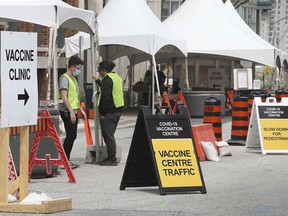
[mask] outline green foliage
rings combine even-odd
[[[271,68],[270,73],[267,73],[266,71],[266,67],[264,66],[258,66],[260,67],[256,67],[255,74],[255,79],[257,80],[261,80],[261,88],[264,89],[269,89],[274,90],[272,89],[276,84],[276,68]],[[282,89],[283,89],[288,86],[288,75],[287,70],[281,70],[279,77],[278,84],[278,89],[275,90]]]

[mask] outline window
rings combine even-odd
[[[185,0],[163,0],[162,9],[161,18],[162,22],[164,20],[171,15],[174,11],[178,9],[179,7]]]

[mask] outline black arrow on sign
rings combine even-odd
[[[213,84],[213,86],[214,88],[219,87],[221,87],[221,85],[219,85]]]
[[[18,100],[24,100],[24,104],[25,106],[29,98],[29,96],[25,88],[24,89],[24,94],[18,94]]]

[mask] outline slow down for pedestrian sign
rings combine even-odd
[[[167,192],[190,191],[201,191],[201,193],[206,193],[203,177],[193,141],[190,122],[186,111],[186,115],[182,114],[186,109],[180,110],[180,115],[152,115],[150,108],[142,108],[139,112],[132,140],[125,168],[120,187],[120,191],[128,187],[159,186],[160,194],[166,194]]]
[[[267,102],[262,102],[260,97],[254,98],[254,100],[249,128],[246,143],[246,147],[247,151],[256,150],[262,149],[262,154],[271,153],[288,153],[288,102],[287,98],[283,98],[281,103],[277,103],[276,98],[267,98]]]
[[[1,127],[9,127],[31,125],[37,124],[38,106],[37,68],[37,33],[17,32],[2,31],[0,36],[1,44],[1,54],[0,52],[1,60]]]

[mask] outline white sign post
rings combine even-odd
[[[1,127],[11,127],[33,125],[37,125],[38,107],[38,97],[37,74],[37,33],[1,31],[1,54],[0,52],[1,59]]]

